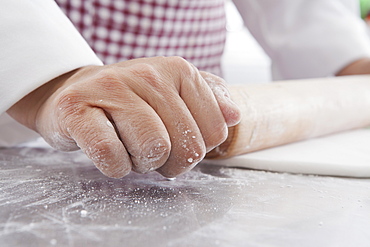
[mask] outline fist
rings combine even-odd
[[[28,107],[37,107],[28,111],[27,121],[21,121],[41,134],[48,143],[57,149],[65,151],[82,150],[102,173],[110,177],[120,178],[132,171],[140,173],[147,173],[155,170],[167,177],[174,177],[191,169],[204,158],[205,154],[226,140],[228,127],[239,123],[240,113],[237,106],[232,102],[222,79],[214,75],[199,71],[191,64],[179,57],[155,57],[132,60],[105,66],[87,66],[57,78],[38,89],[25,98]],[[20,119],[19,107],[15,107],[8,113]],[[43,95],[37,104],[33,95]]]

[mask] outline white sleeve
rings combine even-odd
[[[13,131],[14,135],[10,135],[9,131],[11,124],[10,119],[3,114],[7,109],[23,97],[38,87],[52,79],[60,75],[80,67],[88,65],[103,65],[86,42],[59,8],[55,2],[50,0],[2,0],[0,4],[0,123],[0,146],[5,146],[14,144],[26,136],[35,136],[23,126],[23,131]],[[18,126],[12,130],[21,128],[22,127]]]
[[[359,17],[359,0],[353,0],[260,0],[233,0],[237,7],[247,27],[272,60],[272,71],[274,80],[307,78],[331,76],[350,63],[364,57],[370,57],[370,42],[366,25]]]
[[[38,134],[30,129],[29,129],[12,119],[8,114],[4,113],[0,115],[0,148],[3,147],[8,147],[16,145],[20,143],[34,140],[38,138],[39,136]]]

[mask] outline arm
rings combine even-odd
[[[10,146],[37,136],[35,133],[11,120],[6,114],[2,114],[12,105],[33,90],[55,77],[80,67],[93,64],[98,65],[102,63],[98,59],[70,22],[60,10],[54,1],[44,0],[29,1],[25,0],[14,1],[10,0],[1,1],[0,16],[0,95],[0,146]]]
[[[338,76],[353,75],[366,74],[370,74],[370,58],[363,58],[356,60],[356,61],[349,64],[339,71],[336,75]]]
[[[27,1],[27,0],[14,1],[10,0],[5,0],[1,2],[0,15],[0,47],[1,53],[0,66],[1,70],[0,77],[0,93],[1,99],[0,112],[3,112],[21,98],[44,83],[62,74],[80,67],[93,64],[97,65],[102,64],[73,26],[60,10],[54,1],[44,0]]]
[[[190,169],[203,159],[206,153],[223,142],[227,136],[227,127],[235,125],[241,119],[238,107],[232,103],[222,80],[214,75],[199,71],[192,65],[181,58],[173,57],[168,58],[158,57],[133,60],[105,66],[87,66],[68,73],[50,81],[26,96],[9,109],[8,113],[19,122],[39,133],[50,144],[59,150],[70,151],[80,148],[105,175],[118,178],[126,175],[132,170],[141,173],[145,173],[156,170],[167,177],[174,177]]]
[[[261,45],[272,60],[272,67],[274,79],[290,79],[328,76],[350,74],[354,74],[353,65],[347,70],[346,67],[363,59],[370,58],[370,42],[365,24],[359,17],[359,4],[357,0],[330,0],[326,1],[316,0],[309,1],[299,0],[281,0],[278,5],[274,0],[233,0],[241,14],[246,25],[253,35]],[[356,69],[356,73],[360,72]]]
[[[81,148],[94,163],[105,175],[118,178],[126,175],[132,170],[143,173],[155,170],[168,177],[173,177],[190,169],[203,159],[206,153],[226,139],[228,126],[235,125],[240,119],[240,114],[236,105],[232,103],[222,80],[214,75],[199,71],[191,64],[180,58],[151,58],[128,61],[107,66],[102,65],[70,23],[61,13],[53,1],[46,0],[24,1],[16,1],[8,0],[2,9],[1,17],[4,24],[0,28],[3,39],[0,44],[3,48],[1,82],[2,112],[8,108],[7,113],[23,125],[37,132],[51,145],[59,150],[70,151]]]

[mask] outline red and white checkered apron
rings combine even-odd
[[[224,0],[55,0],[105,64],[109,64],[124,60],[142,57],[163,56],[182,56],[200,69],[221,75],[221,58],[226,38]]]

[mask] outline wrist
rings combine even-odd
[[[51,80],[33,91],[21,99],[10,108],[6,111],[10,116],[20,123],[31,129],[36,131],[36,118],[39,110],[48,98],[64,85],[64,82],[74,74],[78,69],[64,74]]]

